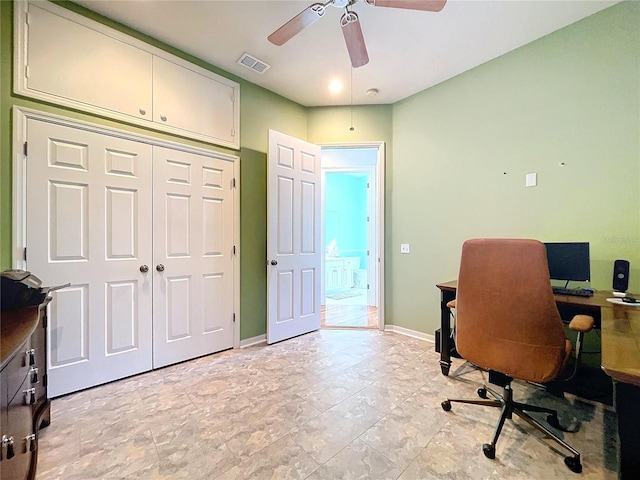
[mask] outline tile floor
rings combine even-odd
[[[445,396],[474,396],[484,374],[457,359],[448,378],[441,374],[432,344],[397,334],[366,330],[322,330],[276,344],[223,352],[56,399],[52,402],[52,424],[40,433],[37,480],[146,479],[405,479],[616,479],[615,416],[611,408],[567,395],[560,400],[532,386],[516,384],[516,400],[528,398],[560,408],[560,421],[576,432],[563,434],[565,439],[583,454],[583,474],[572,474],[564,465],[562,455],[522,421],[507,422],[497,447],[497,460],[485,459],[480,445],[490,439],[499,410],[485,407],[455,404],[451,412],[444,412],[439,405]]]

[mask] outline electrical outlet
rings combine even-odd
[[[410,245],[408,244],[401,244],[401,250],[400,250],[402,254],[409,254],[410,252]]]

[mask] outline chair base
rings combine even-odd
[[[564,459],[565,465],[575,473],[580,473],[582,469],[579,452],[574,449],[542,424],[529,415],[526,411],[543,413],[547,413],[547,423],[554,428],[560,428],[556,410],[513,401],[512,385],[508,384],[504,386],[504,396],[485,386],[477,390],[480,399],[446,399],[440,404],[444,411],[450,411],[452,402],[489,406],[502,408],[501,415],[495,429],[491,443],[483,444],[482,449],[485,456],[491,459],[495,459],[495,448],[498,438],[507,419],[511,419],[514,413],[533,427],[545,434],[572,454]],[[488,399],[487,393],[491,394],[495,399]]]

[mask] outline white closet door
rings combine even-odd
[[[153,363],[156,368],[233,347],[233,219],[234,211],[232,185],[233,181],[233,162],[154,146],[154,313],[153,336],[154,348]]]
[[[56,285],[71,282],[71,287],[55,292],[49,317],[49,394],[53,397],[148,370],[152,367],[151,316],[152,271],[143,272],[145,264],[151,266],[152,255],[151,194],[151,146],[140,143],[42,121],[30,119],[27,125],[28,146],[26,196],[26,216],[27,268],[41,278],[45,285]]]

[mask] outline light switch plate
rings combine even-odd
[[[530,187],[538,185],[537,184],[537,173],[529,173],[527,174],[526,175],[526,184],[525,182],[526,187]]]
[[[401,253],[405,254],[409,254],[410,252],[410,245],[408,244],[401,244]]]

